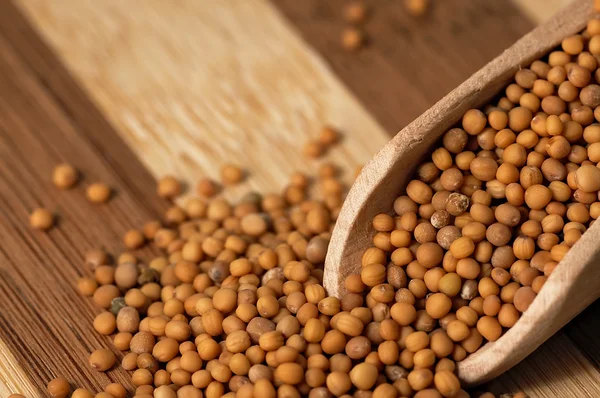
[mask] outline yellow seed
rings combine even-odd
[[[116,362],[116,358],[113,352],[107,349],[98,349],[91,353],[89,359],[90,366],[96,370],[101,371],[105,371],[111,368]]]
[[[78,177],[78,173],[76,169],[72,166],[66,163],[64,163],[56,166],[53,171],[52,178],[53,184],[57,187],[64,190],[68,189],[72,187],[77,183]]]
[[[29,222],[31,227],[37,229],[44,231],[48,230],[52,227],[54,222],[54,218],[51,212],[46,209],[42,208],[35,209],[30,215]]]

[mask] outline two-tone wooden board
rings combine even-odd
[[[252,188],[268,191],[280,190],[291,170],[315,170],[318,162],[309,162],[301,155],[301,144],[315,135],[325,122],[344,131],[344,141],[325,158],[346,169],[347,178],[398,130],[558,7],[564,1],[528,1],[446,0],[437,2],[423,19],[408,17],[399,1],[371,0],[373,14],[366,28],[373,42],[367,49],[352,55],[340,48],[343,0],[179,0],[167,2],[159,0],[17,0],[0,2],[0,398],[19,391],[29,397],[43,397],[45,382],[62,374],[78,385],[98,390],[112,380],[129,384],[129,376],[121,369],[99,374],[86,366],[89,350],[111,343],[93,331],[91,322],[97,310],[75,292],[74,280],[87,272],[82,261],[85,250],[101,246],[113,251],[123,250],[120,238],[125,231],[161,214],[168,204],[155,196],[155,179],[166,174],[180,175],[191,185],[201,176],[217,177],[219,166],[227,161],[247,165],[251,176],[246,184],[228,193],[233,198]],[[522,364],[491,385],[497,391],[525,389],[534,397],[600,397],[600,343],[593,337],[600,326],[600,306],[590,308]],[[73,191],[59,191],[49,182],[52,167],[63,160],[75,165],[84,172],[84,182]],[[40,205],[60,213],[59,226],[46,234],[31,230],[27,224],[28,212]],[[86,182],[104,181],[117,189],[113,200],[102,206],[89,205],[83,195]]]

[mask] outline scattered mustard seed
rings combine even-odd
[[[100,249],[93,249],[86,252],[85,257],[85,263],[89,268],[93,270],[97,268],[98,266],[105,265],[110,263],[110,259],[108,255],[104,250]]]
[[[319,135],[319,142],[323,145],[327,147],[329,147],[335,144],[339,141],[340,136],[338,131],[332,127],[328,126],[326,126],[321,129],[321,131]]]
[[[47,386],[47,390],[50,397],[55,398],[66,398],[70,391],[70,387],[69,383],[65,378],[61,376],[54,379],[49,382]]]
[[[116,359],[115,355],[111,350],[105,349],[99,349],[94,351],[90,355],[89,360],[90,366],[96,370],[101,371],[105,371],[113,367],[115,363]]]
[[[315,159],[321,157],[325,151],[325,148],[321,142],[317,140],[309,140],[309,141],[305,143],[303,150],[304,155],[309,158]]]
[[[208,178],[201,178],[197,184],[197,191],[198,195],[206,198],[210,198],[216,195],[218,191],[218,188],[215,182]]]
[[[78,177],[78,173],[76,169],[72,166],[68,164],[64,163],[56,166],[53,171],[52,178],[53,184],[60,189],[66,190],[72,187],[77,183]]]
[[[143,246],[145,242],[145,236],[138,230],[134,229],[127,231],[123,238],[124,243],[126,248],[133,250],[133,249],[137,249]]]
[[[349,23],[357,25],[364,23],[366,20],[368,15],[368,11],[366,6],[363,1],[354,1],[344,7],[344,19]]]
[[[86,196],[89,201],[93,203],[98,204],[104,203],[108,201],[111,195],[111,190],[106,184],[102,183],[93,183],[88,186],[86,190]]]
[[[404,4],[407,11],[411,15],[417,17],[423,16],[427,12],[429,5],[429,0],[404,0]]]
[[[174,199],[182,193],[182,188],[181,184],[179,180],[172,176],[164,176],[159,179],[157,186],[157,194],[161,197],[169,199]]]
[[[343,30],[342,34],[341,43],[342,41],[342,46],[346,51],[353,52],[358,50],[364,45],[365,41],[365,36],[363,32],[357,28],[353,27],[348,27]]]
[[[238,184],[243,181],[244,177],[244,171],[240,167],[233,165],[229,164],[225,165],[221,168],[221,180],[224,185],[234,185]]]
[[[47,231],[53,226],[54,222],[54,217],[51,212],[46,209],[42,208],[37,208],[30,214],[29,221],[31,227],[38,230]]]

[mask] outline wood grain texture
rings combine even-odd
[[[130,385],[129,377],[121,368],[104,374],[96,372],[86,365],[89,352],[96,348],[112,346],[109,339],[99,335],[92,329],[92,318],[98,310],[75,292],[75,278],[90,272],[82,265],[84,252],[90,248],[103,247],[113,251],[122,250],[121,237],[125,230],[137,226],[168,206],[154,195],[154,180],[76,85],[65,70],[14,9],[3,7],[0,19],[0,239],[0,352],[0,397],[19,391],[32,398],[45,396],[45,384],[52,378],[62,374],[77,385],[97,390],[114,380]],[[70,162],[82,170],[87,181],[104,181],[116,189],[116,197],[104,206],[91,205],[84,197],[84,184],[65,192],[57,190],[49,180],[52,167],[63,161]],[[32,230],[28,225],[28,213],[37,206],[43,206],[59,214],[58,226],[47,233]]]
[[[340,39],[345,23],[341,16],[346,0],[273,0],[298,29],[305,39],[321,53],[340,77],[391,134],[398,131],[532,28],[533,24],[509,1],[468,0],[453,0],[433,1],[429,11],[423,18],[414,18],[407,14],[402,1],[370,0],[366,2],[372,11],[371,16],[365,26],[366,34],[372,39],[367,47],[357,53],[349,53],[341,48]]]
[[[143,160],[157,176],[166,173],[164,167],[179,174],[184,171],[192,182],[203,172],[216,177],[221,158],[215,163],[197,165],[198,159],[177,158],[176,154],[191,141],[186,135],[200,124],[202,132],[222,141],[226,138],[232,141],[246,130],[235,127],[249,122],[251,126],[261,126],[260,122],[248,116],[257,104],[262,104],[260,115],[269,114],[276,126],[284,126],[291,122],[282,119],[293,118],[294,122],[307,128],[279,129],[277,134],[291,130],[284,143],[295,149],[291,155],[301,168],[315,167],[301,159],[297,148],[306,136],[314,134],[322,121],[332,121],[348,131],[352,137],[366,134],[368,142],[375,139],[369,130],[361,131],[352,112],[357,110],[366,115],[359,107],[346,108],[345,100],[336,94],[346,90],[315,53],[295,37],[289,26],[267,5],[259,5],[258,10],[270,10],[261,14],[256,10],[248,10],[241,15],[237,9],[232,11],[225,7],[217,7],[218,11],[194,9],[189,18],[179,8],[195,3],[179,0],[171,10],[160,8],[168,22],[159,22],[158,15],[144,11],[151,2],[131,1],[126,2],[135,12],[123,12],[124,5],[113,1],[93,3],[99,8],[90,11],[90,1],[82,2],[63,0],[48,2],[37,0],[20,0],[20,5],[78,80],[118,130],[136,149],[138,156],[143,151],[154,155]],[[138,164],[130,150],[119,145],[119,139],[100,115],[95,111],[88,98],[76,88],[49,52],[31,33],[13,9],[3,10],[0,14],[0,29],[14,45],[13,49],[21,58],[26,70],[33,76],[57,107],[62,107],[65,115],[97,153],[106,157],[103,166],[125,183],[134,200],[145,204],[145,209],[140,217],[158,213],[162,204],[152,199],[152,178],[131,178],[130,163],[136,168]],[[553,398],[574,396],[586,397],[586,386],[594,385],[598,377],[597,359],[600,355],[599,347],[593,343],[594,330],[586,319],[597,317],[597,310],[581,321],[577,320],[567,328],[567,333],[554,338],[513,371],[495,382],[494,386],[497,392],[525,388],[533,397]],[[407,104],[423,95],[420,87],[403,76],[404,90],[385,93],[380,86],[372,86],[375,96],[362,95],[350,85],[362,102],[368,105],[373,98],[380,100],[401,96]],[[256,179],[239,190],[245,190],[250,185],[275,189],[285,183],[276,179],[288,172],[264,169],[265,152],[253,156],[261,156],[260,168],[253,170]],[[418,39],[418,33],[413,34],[429,60],[437,62],[447,56],[453,61],[454,52],[443,50],[445,44],[435,41]],[[26,369],[35,358],[18,353],[22,345],[12,344],[10,349],[38,388],[43,377],[33,374],[37,369]],[[205,120],[187,115],[181,108],[188,101],[192,101],[196,110],[211,106],[210,113],[218,114],[221,118],[209,117]],[[189,93],[188,84],[199,82],[200,68],[205,68],[213,79],[204,91]],[[506,32],[496,27],[495,36],[513,34],[515,40],[519,34],[511,29],[525,29],[529,24],[513,10],[507,15],[519,19]],[[270,55],[263,58],[243,48],[251,43],[248,35],[255,35],[264,42],[256,51],[267,49]],[[136,42],[133,49],[129,37],[139,37],[157,25],[165,35],[154,32],[153,38],[158,43]],[[108,240],[110,248],[119,247],[118,236],[112,229],[125,228],[121,225],[98,233],[100,241]],[[227,47],[243,56],[239,62],[226,57],[219,46],[227,45],[224,37],[235,38],[234,44]],[[404,118],[405,107],[390,107],[388,122],[378,117],[385,127],[389,122],[396,130],[394,118]],[[467,53],[485,52],[489,58],[482,58],[472,71],[502,50],[502,46],[493,50],[468,47]],[[469,74],[459,70],[464,67],[471,67],[469,62],[460,61],[451,73],[457,83]],[[288,44],[300,54],[272,46],[276,36],[291,40]],[[273,65],[283,65],[293,72],[290,77],[304,80],[288,82]],[[253,65],[250,89],[235,91],[246,81],[247,65]],[[276,103],[261,102],[257,95],[262,90],[268,90],[270,97],[281,101]],[[193,52],[171,53],[170,48],[181,49],[181,42],[192,48],[201,47]],[[362,79],[381,70],[364,67],[358,77]],[[341,164],[345,165],[368,158],[373,153],[366,148],[363,159],[354,158]],[[416,71],[435,78],[441,69],[432,68],[427,71]],[[224,76],[236,75],[242,75],[234,84],[228,84]],[[235,108],[224,100],[214,101],[220,97],[239,102],[241,108]],[[335,159],[337,150],[347,157],[346,147],[354,138],[332,153]],[[338,46],[338,32],[333,43],[332,36],[322,35],[322,39]],[[229,152],[220,149],[213,143],[209,150],[229,156]],[[495,9],[495,2],[480,2],[486,10]],[[476,22],[488,14],[471,11]],[[77,369],[69,368],[67,374],[83,378]],[[223,70],[224,66],[219,62],[230,62],[235,71]],[[177,145],[176,149],[155,149],[162,144]],[[270,94],[274,85],[288,94]],[[315,80],[313,74],[305,74],[306,69],[324,75]],[[90,314],[86,320],[78,319],[82,327],[89,326]],[[84,62],[86,75],[77,69],[79,62]],[[240,152],[239,147],[228,159],[235,161]],[[195,34],[196,29],[209,36],[210,40]],[[491,44],[478,37],[475,45]],[[349,58],[348,62],[366,62],[361,58]],[[251,155],[245,154],[238,163],[245,163]],[[87,17],[77,21],[79,15],[87,9]],[[156,61],[165,55],[171,58],[163,63]],[[478,26],[483,29],[489,29],[489,21]],[[79,150],[73,146],[64,156],[68,160],[67,154]],[[275,17],[275,22],[262,20],[267,16]],[[27,289],[23,280],[19,280],[20,289]],[[188,30],[177,27],[179,23],[187,24]],[[395,62],[402,64],[407,59],[398,57]],[[555,361],[555,353],[560,354],[562,362]],[[143,22],[147,19],[153,21],[150,28]],[[338,76],[347,83],[347,79],[338,70]],[[178,97],[179,92],[186,92],[189,97]],[[114,222],[108,211],[102,215]],[[418,23],[409,26],[420,32]],[[114,68],[106,61],[107,57],[115,64]],[[144,99],[147,94],[154,101],[148,102]],[[370,107],[377,108],[381,103],[374,102]],[[243,35],[238,32],[241,26],[246,30]],[[431,102],[445,94],[441,91]],[[52,362],[46,355],[44,365]],[[493,43],[505,43],[503,37]],[[268,154],[274,156],[271,143]],[[102,383],[90,380],[86,385]],[[237,145],[228,141],[226,148]],[[77,248],[79,258],[84,248]],[[444,20],[445,16],[441,14],[435,17]],[[59,12],[47,10],[60,7]],[[238,16],[229,21],[231,13]],[[33,241],[39,239],[37,235],[29,239]],[[309,8],[311,1],[303,1]],[[260,177],[263,173],[274,177]],[[506,48],[512,40],[506,39]],[[73,222],[74,226],[87,225]],[[255,74],[260,70],[260,80]],[[92,91],[98,89],[101,96]],[[49,124],[55,121],[43,119]],[[258,84],[265,81],[266,87]],[[391,83],[390,88],[399,87]],[[301,103],[297,97],[305,98]],[[307,91],[312,94],[303,97]],[[501,17],[497,21],[507,21]],[[11,167],[22,167],[18,164]]]
[[[36,394],[36,388],[20,363],[12,354],[10,348],[0,339],[0,364],[2,364],[0,368],[0,396],[7,397],[16,392],[24,392]],[[8,329],[3,326],[4,331]]]
[[[303,43],[267,1],[242,2],[234,0],[212,2],[209,8],[203,2],[185,1],[140,0],[128,1],[63,0],[50,2],[43,0],[25,0],[18,3],[64,60],[74,75],[148,168],[156,176],[170,173],[181,177],[192,186],[200,176],[218,177],[219,167],[227,161],[247,166],[252,177],[246,185],[229,192],[233,197],[252,188],[270,191],[282,188],[289,174],[295,170],[315,169],[317,162],[307,162],[299,149],[306,140],[317,135],[323,124],[329,123],[344,132],[344,145],[332,151],[328,159],[353,172],[357,164],[365,162],[389,139],[382,128],[359,104],[319,57]]]

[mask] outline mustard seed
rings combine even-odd
[[[71,396],[71,398],[94,398],[93,394],[87,390],[83,388],[79,388],[75,390]],[[20,395],[16,396],[9,396],[9,398],[20,398],[25,398],[24,397]]]
[[[159,180],[157,184],[157,194],[161,197],[169,199],[174,199],[182,193],[182,188],[181,184],[179,180],[172,176],[162,176]]]
[[[77,183],[78,177],[78,172],[72,165],[65,163],[56,166],[53,171],[52,177],[52,181],[54,185],[60,189],[66,190],[71,188]]]
[[[86,190],[86,197],[91,203],[98,204],[104,203],[108,201],[112,193],[111,189],[106,184],[102,183],[93,183],[88,186]]]
[[[69,383],[65,378],[61,376],[54,379],[49,382],[47,386],[47,390],[50,397],[55,398],[66,398],[70,391],[70,387]]]
[[[238,184],[243,181],[244,177],[244,172],[240,167],[233,165],[229,164],[225,165],[221,168],[221,179],[224,185],[233,185]]]
[[[429,0],[404,0],[404,5],[406,9],[409,14],[415,17],[420,17],[424,15],[427,11],[429,6]]]
[[[89,297],[93,295],[98,286],[98,284],[94,279],[90,278],[80,278],[77,283],[77,288],[79,292],[82,296],[86,296]]]
[[[116,361],[116,358],[113,352],[107,349],[99,349],[94,351],[90,354],[89,361],[91,367],[98,371],[105,371],[113,367]]]
[[[108,384],[105,388],[105,392],[109,394],[113,397],[116,398],[126,398],[127,394],[127,391],[123,385],[118,383],[110,383],[112,384]]]
[[[46,231],[52,227],[54,223],[54,217],[51,212],[46,209],[42,208],[37,208],[30,214],[29,219],[30,226],[35,229]]]
[[[319,141],[323,146],[329,147],[335,144],[339,141],[340,137],[340,133],[334,128],[330,126],[324,126],[321,130],[319,134]],[[366,17],[366,7],[361,3],[357,2],[348,6],[347,9],[348,13],[345,15],[348,17],[354,17],[354,23],[361,23],[357,20]]]
[[[209,178],[205,178],[198,179],[197,183],[196,188],[198,195],[207,198],[211,198],[216,195],[218,191],[218,187],[214,181]]]
[[[356,28],[350,27],[345,29],[342,33],[341,41],[343,49],[350,51],[356,51],[360,49],[363,45],[365,41],[365,37],[363,32]]]

